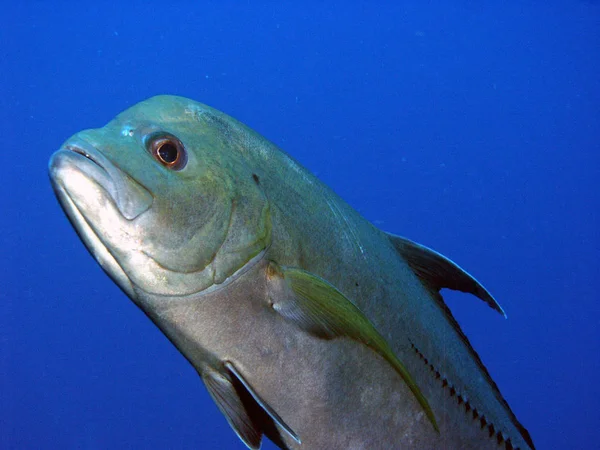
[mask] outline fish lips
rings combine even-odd
[[[91,145],[83,141],[70,141],[50,157],[49,174],[54,191],[64,211],[88,249],[106,272],[130,297],[134,295],[132,282],[111,250],[115,242],[125,242],[127,224],[150,208],[153,202],[153,197],[146,189],[117,167]]]
[[[149,191],[125,172],[117,167],[100,152],[84,140],[69,141],[61,150],[54,154],[50,162],[51,173],[56,160],[61,164],[67,164],[77,169],[93,180],[107,192],[123,217],[128,220],[133,220],[151,207],[153,202],[153,196]]]

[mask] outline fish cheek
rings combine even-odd
[[[190,273],[205,269],[211,262],[226,239],[231,218],[232,210],[231,196],[223,188],[215,183],[184,183],[180,185],[172,184],[167,186],[156,195],[157,200],[150,213],[140,227],[144,232],[142,245],[150,257],[163,267],[174,272]]]

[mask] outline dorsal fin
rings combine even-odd
[[[422,281],[426,286],[438,293],[442,288],[446,288],[472,294],[479,298],[506,318],[506,314],[503,309],[486,289],[472,276],[454,262],[437,252],[429,248],[402,237],[387,233],[391,242],[413,271]]]

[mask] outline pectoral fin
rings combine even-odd
[[[429,248],[402,237],[394,235],[388,233],[388,237],[398,252],[407,262],[413,271],[422,281],[426,286],[436,292],[443,288],[447,288],[475,295],[501,314],[506,317],[504,310],[484,287],[472,276],[454,262],[437,252]]]
[[[267,273],[269,280],[269,295],[273,309],[286,319],[292,322],[305,331],[323,339],[332,339],[340,337],[349,337],[367,346],[376,352],[392,365],[396,372],[400,375],[424,410],[435,429],[439,431],[433,412],[426,399],[410,374],[394,353],[385,340],[377,331],[373,325],[352,302],[333,286],[323,279],[304,270],[279,266],[271,262]]]
[[[286,432],[295,440],[300,443],[298,436],[267,403],[262,400],[231,362],[227,361],[225,365],[226,372],[220,372],[209,370],[200,374],[211,396],[235,432],[248,448],[255,450],[260,449],[263,433],[281,449],[289,449],[283,440],[277,425]]]

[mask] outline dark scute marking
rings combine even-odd
[[[510,438],[506,440],[505,445],[506,450],[514,450],[514,448],[511,442]]]
[[[502,433],[500,432],[498,432],[497,435],[497,440],[498,444],[502,444],[503,440],[504,442],[504,437]]]
[[[473,421],[479,419],[481,429],[487,428],[490,438],[493,439],[495,435],[498,444],[504,442],[508,449],[508,444],[512,450],[512,445],[509,438],[507,441],[501,431],[497,430],[493,424],[486,419],[484,414],[480,414],[476,408],[472,407],[468,400],[460,394],[454,386],[446,378],[442,378],[440,372],[436,368],[415,345],[412,341],[409,341],[412,349],[414,350],[417,355],[434,374],[436,379],[442,379],[442,388],[448,388],[449,397],[457,396],[457,405],[465,404],[465,413],[467,414],[472,410]]]
[[[533,449],[535,449],[532,439],[527,429],[519,422],[514,413],[502,395],[497,385],[489,373],[478,354],[472,346],[448,307],[443,299],[442,295],[438,292],[429,289],[430,293],[440,308],[444,313],[447,319],[452,325],[455,330],[459,335],[461,339],[469,350],[475,361],[487,380],[500,403],[503,405],[508,412],[512,422],[528,445]]]
[[[257,185],[260,185],[260,180],[258,176],[254,173],[253,172],[252,177],[254,181]]]
[[[482,430],[487,424],[487,421],[485,417],[486,416],[481,416],[480,421],[481,426]]]
[[[359,287],[359,283],[357,282],[355,282],[355,286],[358,287]]]

